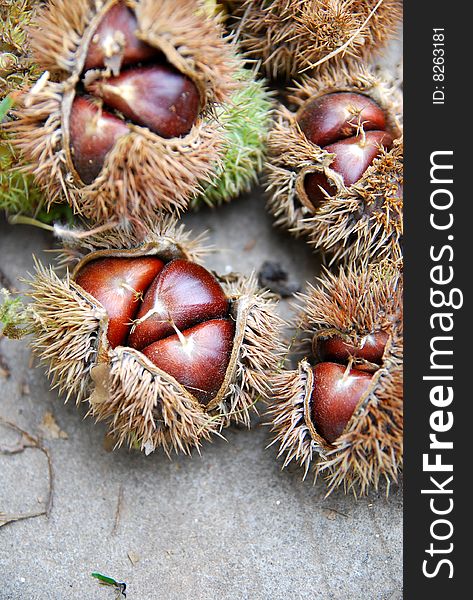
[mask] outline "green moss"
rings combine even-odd
[[[8,114],[14,103],[15,95],[20,88],[25,88],[34,82],[39,75],[39,71],[30,56],[26,30],[32,19],[34,0],[0,0],[0,124],[8,119]],[[41,194],[34,184],[32,177],[21,172],[17,168],[21,163],[20,157],[11,144],[6,133],[0,129],[0,209],[12,214],[22,213],[29,214],[38,214],[41,206]]]
[[[0,100],[13,91],[30,84],[38,78],[39,72],[30,55],[26,30],[30,23],[32,18],[34,5],[39,3],[32,0],[0,0]]]
[[[206,187],[203,193],[194,199],[192,205],[195,209],[203,203],[213,206],[229,200],[250,189],[257,179],[258,174],[262,169],[265,157],[267,136],[270,125],[272,103],[270,95],[266,89],[263,81],[256,80],[253,72],[245,69],[241,69],[238,77],[242,84],[232,97],[229,103],[217,107],[217,116],[223,127],[226,139],[226,151],[222,162],[219,167],[214,181]]]

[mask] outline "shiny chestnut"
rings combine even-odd
[[[140,297],[147,289],[164,266],[164,262],[155,257],[120,258],[111,257],[98,259],[85,265],[81,270],[76,278],[76,283],[100,302],[107,312],[109,321],[107,333],[108,341],[112,347],[125,344],[131,329],[133,320],[140,307]]]
[[[125,118],[138,125],[147,127],[154,132],[165,138],[179,137],[188,133],[196,120],[199,112],[199,97],[197,89],[190,79],[184,76],[176,69],[168,65],[154,65],[130,69],[117,76],[95,81],[87,87],[89,93],[102,99],[106,105],[120,112]]]
[[[355,369],[348,369],[342,365],[329,362],[324,362],[316,365],[313,369],[314,382],[311,398],[311,417],[318,433],[329,443],[333,443],[340,437],[364,394],[368,391],[372,380],[371,374]]]
[[[315,336],[312,343],[312,350],[316,359],[320,361],[313,369],[314,378],[311,399],[311,409],[310,416],[317,432],[329,443],[333,443],[342,434],[361,398],[368,390],[372,383],[373,373],[381,366],[389,337],[386,331],[378,330],[361,338],[358,346],[346,341],[340,335],[334,334],[327,337],[321,336]]]
[[[313,353],[321,361],[337,362],[346,364],[352,358],[359,359],[380,365],[382,361],[388,337],[387,333],[383,331],[377,331],[362,338],[358,346],[346,342],[341,336],[335,335],[325,338],[314,338],[313,345]]]
[[[118,66],[142,62],[153,58],[157,53],[156,49],[140,40],[137,36],[138,25],[136,17],[132,10],[121,1],[111,7],[102,19],[93,34],[88,50],[84,66],[84,70],[104,68],[113,61],[114,56],[120,57]]]
[[[386,129],[386,117],[384,111],[369,97],[358,93],[348,92],[336,92],[330,94],[326,94],[311,100],[302,107],[298,114],[297,121],[302,131],[310,141],[322,147],[348,137],[356,135],[362,126],[364,131]]]
[[[159,368],[170,374],[204,405],[208,404],[216,395],[223,383],[226,371],[230,358],[235,331],[235,323],[229,318],[207,321],[185,330],[179,335],[173,335],[157,341],[144,348],[143,353]]]
[[[177,259],[167,264],[160,274],[154,281],[145,295],[137,316],[135,325],[129,339],[129,345],[140,350],[154,341],[175,333],[175,328],[183,330],[205,320],[223,317],[228,313],[229,307],[228,301],[222,288],[215,278],[205,269],[195,263]]]
[[[91,98],[78,96],[74,99],[71,110],[70,131],[70,147],[73,164],[83,182],[89,184],[93,182],[99,174],[101,170],[107,155],[112,149],[119,138],[129,133],[129,128],[122,120],[100,106]]]

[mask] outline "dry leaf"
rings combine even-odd
[[[140,558],[140,556],[135,552],[131,550],[127,554],[129,559],[133,566],[139,562]]]
[[[47,411],[44,415],[43,419],[39,427],[39,429],[43,435],[47,439],[68,439],[68,435],[65,431],[61,430],[56,421],[54,416],[51,412]]]

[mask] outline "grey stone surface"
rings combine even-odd
[[[45,413],[50,410],[68,439],[44,439],[44,445],[50,450],[54,471],[54,504],[49,519],[43,516],[0,527],[0,600],[113,600],[114,590],[99,585],[89,574],[96,570],[127,582],[129,600],[293,600],[300,599],[343,600],[384,600],[400,596],[402,583],[402,491],[395,487],[387,499],[384,489],[357,500],[339,490],[326,499],[324,482],[301,481],[301,471],[294,467],[282,471],[275,448],[265,448],[270,440],[268,430],[257,421],[251,430],[232,428],[225,431],[225,439],[203,445],[201,456],[166,458],[160,451],[147,457],[124,449],[111,453],[104,450],[104,427],[85,417],[85,408],[64,403],[49,387],[43,370],[32,367],[28,342],[0,341],[0,351],[11,372],[10,378],[0,377],[0,415],[36,436]],[[218,270],[238,270],[248,274],[266,259],[277,260],[301,283],[319,273],[320,262],[304,243],[274,229],[260,196],[256,192],[214,211],[206,209],[183,219],[196,232],[208,229],[211,242],[222,250],[209,257],[208,264]],[[45,456],[36,449],[13,455],[0,455],[0,512],[13,513],[39,510],[47,495],[48,470]],[[47,233],[23,226],[9,226],[0,219],[0,266],[11,282],[32,268],[32,252],[46,261],[50,256],[42,252],[54,243]],[[15,444],[15,436],[0,425],[0,445]],[[289,301],[281,302],[281,313],[290,315]]]

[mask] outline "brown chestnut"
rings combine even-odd
[[[206,405],[215,397],[223,382],[230,358],[235,330],[234,322],[229,319],[219,319],[206,321],[179,333],[157,341],[143,349],[143,353],[158,367],[172,376],[195,396],[201,404]]]
[[[324,339],[314,338],[313,347],[313,353],[322,361],[345,363],[352,357],[365,360],[371,363],[381,364],[385,348],[388,338],[388,334],[383,331],[378,331],[367,335],[362,338],[358,347],[344,341],[341,336],[335,335]]]
[[[71,110],[70,127],[70,145],[73,164],[82,181],[86,184],[92,183],[99,174],[103,166],[107,154],[113,147],[118,138],[129,133],[129,128],[123,121],[112,114],[102,109],[94,102],[86,97],[76,97],[73,102]]]
[[[388,150],[392,147],[393,139],[389,133],[384,131],[368,131],[360,135],[344,139],[329,145],[324,148],[327,152],[334,153],[335,157],[329,167],[342,176],[344,184],[347,188],[358,181],[373,161],[381,152],[382,147]],[[320,187],[332,194],[336,193],[336,188],[331,184],[323,173],[308,173],[304,179],[304,187],[308,197],[315,208],[319,207],[324,200],[324,195]]]
[[[157,340],[175,333],[175,326],[180,330],[186,329],[201,321],[221,318],[227,315],[229,308],[228,300],[221,286],[209,271],[195,263],[178,259],[168,263],[150,287],[144,297],[143,302],[137,315],[137,320],[129,338],[129,345],[140,350]]]
[[[165,138],[179,137],[188,133],[197,119],[200,106],[198,90],[194,83],[187,77],[169,65],[153,65],[128,69],[115,77],[93,81],[87,88],[90,93],[103,99],[104,103],[110,107],[117,110],[134,123],[147,127],[154,132]]]
[[[340,140],[358,134],[361,125],[364,131],[375,130],[384,130],[386,126],[386,117],[384,111],[369,97],[361,94],[350,92],[335,92],[318,97],[306,103],[298,113],[297,121],[302,131],[310,141],[322,147]]]
[[[82,268],[76,278],[76,283],[100,302],[107,312],[109,319],[107,334],[108,340],[112,347],[125,344],[132,325],[132,321],[140,307],[140,296],[151,284],[164,265],[160,259],[155,257],[120,258],[109,257],[92,261]]]
[[[138,26],[135,14],[121,1],[111,7],[106,13],[97,27],[90,42],[84,65],[84,70],[93,69],[100,69],[112,64],[114,68],[147,60],[155,56],[157,52],[154,48],[137,38],[136,33]],[[118,66],[114,61],[115,56],[119,58]]]
[[[371,374],[355,369],[348,370],[345,366],[329,362],[324,362],[316,365],[313,369],[314,380],[311,398],[311,418],[317,431],[327,442],[332,443],[342,434],[361,398],[368,391],[372,378]]]

